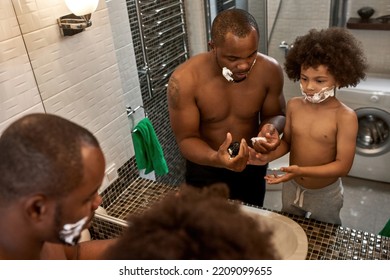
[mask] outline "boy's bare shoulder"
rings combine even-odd
[[[295,107],[300,106],[303,104],[303,98],[301,97],[293,97],[287,101],[287,106],[291,108],[290,109]]]
[[[342,116],[348,117],[357,118],[357,116],[355,110],[349,107],[343,103],[344,102],[339,101],[340,105],[338,110],[338,114]]]

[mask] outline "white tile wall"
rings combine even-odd
[[[0,2],[0,133],[12,122],[23,115],[30,112],[42,112],[44,111],[28,57],[13,8],[11,1],[4,0]]]
[[[125,105],[134,108],[140,105],[143,105],[142,97],[139,85],[138,74],[136,64],[135,55],[133,51],[133,44],[131,31],[128,22],[128,16],[126,2],[124,1],[107,1],[107,6],[109,10],[110,18],[110,23],[112,30],[117,60],[121,78],[122,88],[124,92],[124,99]],[[130,118],[130,127],[134,127],[135,122],[136,123],[145,116],[141,109]]]
[[[100,0],[97,11],[92,14],[92,25],[83,32],[70,37],[62,37],[57,24],[57,18],[70,13],[63,0],[0,0],[0,132],[20,115],[37,111],[58,114],[88,128],[96,135],[105,153],[107,166],[114,164],[118,168],[135,154],[131,139],[131,124],[126,115],[125,106],[133,101],[135,106],[142,105],[142,102],[133,50],[125,0],[106,1]],[[19,28],[12,4],[14,7],[20,24]]]

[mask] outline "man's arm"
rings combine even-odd
[[[269,58],[269,69],[266,73],[270,76],[269,81],[268,90],[266,96],[260,115],[261,122],[260,126],[260,130],[266,124],[273,124],[280,135],[282,133],[285,125],[286,104],[283,92],[284,78],[282,69],[276,60]]]
[[[283,132],[286,120],[285,116],[286,104],[283,92],[283,87],[284,81],[282,68],[274,58],[267,57],[267,66],[266,77],[269,82],[267,86],[266,96],[260,113],[260,118],[261,122],[259,126],[259,132],[257,136],[267,138],[267,142],[258,142],[253,146],[257,152],[263,153],[267,153],[276,149],[280,143],[280,139],[279,135]]]
[[[181,152],[185,158],[198,164],[224,168],[236,171],[242,171],[246,166],[248,155],[248,148],[245,140],[241,140],[240,150],[238,155],[231,160],[227,150],[232,140],[230,133],[228,133],[225,140],[221,145],[218,152],[211,148],[206,142],[201,139],[199,130],[200,124],[200,114],[190,85],[191,77],[182,78],[174,72],[169,80],[168,89],[168,106],[171,126]]]

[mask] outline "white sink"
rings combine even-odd
[[[272,229],[274,233],[273,237],[273,241],[277,250],[278,250],[280,255],[283,260],[305,260],[307,255],[308,245],[307,237],[303,229],[296,222],[289,218],[274,212],[269,211],[257,208],[245,206],[241,206],[243,211],[259,220],[260,223],[264,224]]]

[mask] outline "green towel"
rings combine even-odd
[[[168,169],[166,161],[160,144],[154,129],[149,119],[150,118],[144,118],[137,124],[133,130],[132,136],[135,152],[136,162],[139,170],[145,169],[145,175],[151,172],[154,170],[157,175],[163,175],[168,173]]]
[[[386,237],[390,237],[390,218],[384,227],[379,233],[379,235],[386,236]]]

